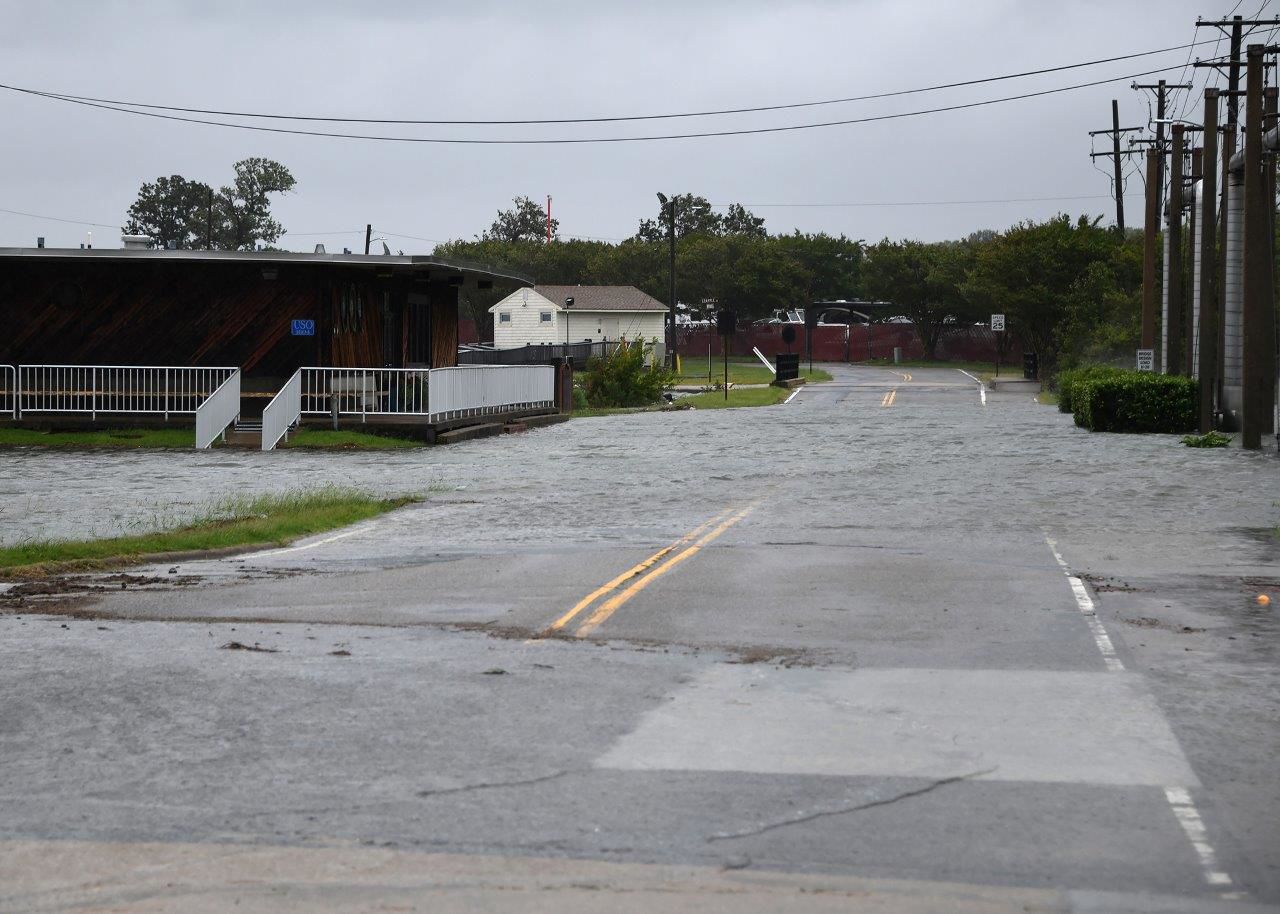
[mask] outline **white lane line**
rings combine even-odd
[[[987,399],[986,389],[981,380],[970,373],[962,369],[955,369],[978,383],[981,403],[985,407]]]
[[[804,388],[798,387],[784,400],[783,405],[789,404],[800,392]]]
[[[331,543],[364,531],[364,526],[355,528],[303,545],[247,554],[243,558],[261,558],[299,552]]]
[[[1101,621],[1097,618],[1095,606],[1082,580],[1073,574],[1058,549],[1056,542],[1046,530],[1043,535],[1054,557],[1066,576],[1080,611],[1085,618],[1106,667],[1110,671],[1124,671],[1124,665],[1117,655],[1114,645]]]
[[[1182,787],[1165,787],[1165,795],[1175,816],[1199,858],[1206,883],[1218,889],[1234,886],[1231,876],[1219,868],[1215,851],[1209,842],[1203,821],[1187,789]],[[1246,897],[1245,891],[1222,891],[1223,899],[1240,899]]]
[[[1215,852],[1207,837],[1207,831],[1186,787],[1166,786],[1164,790],[1168,803],[1200,860],[1202,872],[1206,883],[1216,889],[1223,889],[1234,885],[1231,875],[1219,869]],[[1081,612],[1085,615],[1108,670],[1123,671],[1125,667],[1115,654],[1114,645],[1096,615],[1096,608],[1082,580],[1071,573],[1070,568],[1058,549],[1057,544],[1048,531],[1041,529],[1055,559],[1067,577]],[[1234,891],[1221,891],[1220,897],[1227,900],[1237,900],[1247,897],[1247,892]]]

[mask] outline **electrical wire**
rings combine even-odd
[[[771,105],[659,114],[537,119],[483,120],[417,119],[394,118],[386,119],[250,112],[165,105],[76,95],[2,84],[0,88],[15,92],[97,105],[230,117],[319,122],[394,125],[479,126],[548,125],[639,121],[717,116],[799,109],[889,98],[1043,75],[1145,57],[1187,49],[1189,62],[1192,51],[1198,45],[1212,43],[1207,39],[1189,44],[1014,73],[909,89],[823,100]]]
[[[51,93],[21,90],[33,95],[72,104],[171,121],[277,134],[384,142],[451,145],[573,145],[665,141],[687,139],[769,134],[896,120],[933,114],[978,108],[1003,103],[1047,96],[1168,72],[1175,67],[1165,67],[1122,76],[1111,77],[1072,85],[979,101],[897,113],[803,124],[675,134],[611,137],[505,138],[496,139],[468,138],[413,137],[342,133],[243,124],[159,113],[79,100]]]
[[[105,228],[118,229],[121,227],[117,224],[109,224],[85,220],[79,220],[63,218],[28,212],[5,209],[0,209],[0,213],[28,217],[48,221],[78,225],[84,225]]]

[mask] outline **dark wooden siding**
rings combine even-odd
[[[319,264],[280,264],[272,274],[259,263],[24,261],[0,260],[0,363],[228,365],[241,367],[248,375],[284,377],[303,364],[363,367],[397,366],[429,356],[432,367],[456,364],[457,289],[431,283],[430,306],[408,307],[408,278],[378,278],[371,270]],[[291,324],[296,317],[316,321],[316,337],[292,337]]]

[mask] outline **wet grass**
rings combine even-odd
[[[178,552],[199,552],[257,545],[283,546],[299,538],[345,526],[421,500],[420,496],[378,497],[355,489],[329,486],[313,490],[300,490],[260,496],[233,497],[214,503],[196,520],[173,528],[102,539],[29,541],[0,548],[0,576],[29,577],[58,572],[106,568],[146,561],[149,557]]]
[[[193,448],[195,444],[195,434],[192,428],[107,429],[67,431],[14,428],[0,428],[0,447],[35,446],[39,447],[92,448],[108,447],[115,448]]]
[[[726,399],[724,391],[712,391],[681,398],[678,402],[681,406],[686,406],[697,409],[717,409],[774,405],[781,402],[791,395],[792,390],[784,388],[770,386],[765,388],[741,388],[731,389]]]
[[[319,449],[368,450],[382,450],[425,447],[424,442],[411,439],[351,430],[337,430],[301,427],[290,434],[287,442],[283,441],[277,446],[282,448]]]
[[[963,370],[979,376],[985,375],[995,376],[995,363],[990,361],[981,361],[905,360],[896,364],[890,359],[859,360],[852,364],[859,366],[894,368],[932,368],[958,370]],[[1001,377],[1015,377],[1021,374],[1021,365],[1013,366],[1006,362],[1001,362]]]
[[[1037,403],[1045,405],[1057,406],[1059,401],[1059,395],[1055,392],[1047,390],[1041,390],[1036,396]]]
[[[717,381],[724,382],[724,366],[720,357],[713,355],[710,383],[706,369],[707,365],[705,358],[693,357],[682,357],[682,371],[676,383],[683,386],[696,385],[706,385]],[[732,357],[729,362],[729,382],[735,384],[768,384],[774,380],[774,374],[770,371],[755,357]],[[801,367],[801,376],[812,382],[832,380],[830,373],[816,366],[810,373],[805,362]]]

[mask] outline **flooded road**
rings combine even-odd
[[[1173,436],[1092,435],[1026,393],[985,393],[960,371],[832,367],[834,378],[777,407],[586,418],[524,434],[404,453],[31,453],[0,454],[4,539],[105,534],[189,516],[220,496],[337,483],[386,493],[427,492],[427,502],[289,547],[223,559],[138,570],[139,582],[81,596],[5,600],[0,616],[1,768],[0,910],[154,898],[177,907],[235,899],[266,909],[282,898],[321,907],[338,897],[373,904],[538,905],[574,911],[631,903],[642,909],[837,910],[870,898],[889,910],[1262,911],[1279,902],[1280,626],[1256,596],[1280,597],[1280,463],[1272,456],[1183,448]],[[91,889],[67,879],[71,871],[114,873]],[[209,849],[232,845],[237,852],[197,865]],[[330,855],[352,849],[339,876]],[[143,866],[164,859],[163,881]]]

